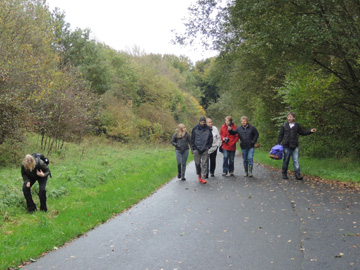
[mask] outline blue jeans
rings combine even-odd
[[[290,159],[290,157],[292,157],[294,169],[296,174],[300,174],[299,154],[299,149],[297,146],[295,149],[286,147],[284,147],[284,155],[283,159],[282,172],[283,174],[287,174],[288,166]]]
[[[245,149],[241,148],[243,160],[244,167],[248,166],[249,165],[253,165],[254,149],[255,148]]]
[[[234,172],[234,163],[235,151],[228,151],[224,149],[223,150],[223,157],[224,155],[223,162],[223,173]]]

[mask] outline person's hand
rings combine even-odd
[[[27,188],[30,188],[30,182],[27,182],[26,185]]]
[[[317,131],[318,130],[314,128],[310,130],[312,131],[311,132],[313,133]]]
[[[227,126],[227,128],[230,132],[231,128],[232,130],[231,126]]]
[[[44,177],[44,174],[41,169],[37,171],[37,175],[40,177]]]

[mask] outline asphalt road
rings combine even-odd
[[[204,270],[247,269],[251,270],[286,269],[360,269],[360,193],[325,183],[320,183],[308,180],[298,181],[293,178],[282,180],[280,172],[270,170],[258,164],[254,165],[254,178],[243,178],[242,159],[237,155],[235,161],[235,177],[222,177],[222,154],[218,153],[215,177],[211,177],[205,186],[199,183],[195,174],[195,167],[193,161],[188,165],[186,175],[188,181],[180,181],[176,177],[151,196],[113,219],[89,232],[82,237],[23,268],[27,270],[36,269],[86,270],[91,269],[168,270]]]

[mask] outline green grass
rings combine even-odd
[[[16,267],[31,258],[38,258],[42,253],[52,250],[81,235],[112,217],[113,215],[121,212],[148,196],[158,188],[175,176],[177,171],[174,151],[173,147],[138,147],[134,149],[124,146],[120,147],[116,144],[110,145],[97,141],[91,140],[79,146],[73,145],[68,149],[50,156],[51,162],[50,166],[53,176],[48,181],[47,190],[49,211],[46,213],[38,212],[27,214],[21,188],[22,184],[19,167],[2,169],[0,175],[1,216],[0,225],[0,269],[7,269],[11,267]],[[33,194],[34,201],[39,205],[37,194]],[[38,189],[38,185],[34,184],[33,191]],[[193,157],[189,156],[189,160]]]
[[[332,158],[320,159],[305,156],[301,156],[301,151],[300,154],[300,163],[301,173],[307,175],[319,177],[323,179],[330,180],[334,180],[338,181],[360,183],[360,162],[352,160]],[[282,160],[274,160],[268,157],[270,152],[258,149],[255,151],[254,160],[257,162],[268,165],[275,168],[281,169],[282,164]],[[290,159],[289,169],[293,171],[292,159]]]

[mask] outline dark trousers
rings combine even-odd
[[[208,173],[208,175],[210,170],[210,174],[214,174],[216,166],[216,162],[217,150],[213,152],[209,155],[209,156],[207,173]]]
[[[43,177],[45,178],[31,179],[30,182],[30,188],[26,187],[26,184],[23,185],[23,193],[26,200],[28,211],[32,212],[38,209],[37,208],[32,198],[31,189],[31,188],[35,183],[37,180],[39,184],[39,191],[38,195],[40,200],[40,210],[45,212],[47,211],[46,198],[46,191],[47,177]]]

